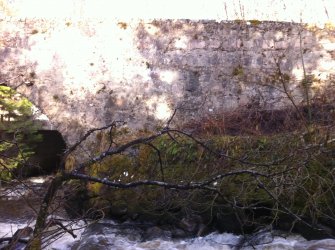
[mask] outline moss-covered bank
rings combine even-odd
[[[335,132],[331,126],[310,126],[308,130],[302,129],[285,133],[231,136],[226,134],[208,135],[198,135],[205,144],[201,145],[190,137],[172,133],[158,138],[150,143],[134,147],[121,154],[106,158],[101,162],[92,165],[86,170],[90,175],[124,183],[140,180],[160,180],[172,183],[195,183],[213,179],[210,185],[218,190],[217,192],[205,190],[169,190],[161,187],[145,186],[128,189],[112,189],[97,183],[86,183],[85,189],[79,192],[86,205],[80,208],[95,210],[106,216],[121,220],[151,221],[158,225],[174,225],[192,234],[200,233],[202,227],[237,233],[248,233],[270,224],[276,228],[297,231],[309,238],[324,237],[328,235],[335,235],[334,194],[335,177],[334,166],[335,141],[331,139]],[[110,134],[101,132],[97,136],[99,152],[107,149],[110,145]],[[134,136],[124,131],[118,134],[125,142]],[[223,177],[213,180],[214,176]]]

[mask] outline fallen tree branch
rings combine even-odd
[[[235,171],[217,175],[211,179],[200,182],[191,182],[184,184],[175,184],[162,181],[149,180],[145,180],[137,181],[126,183],[117,182],[109,180],[106,178],[100,178],[78,173],[73,173],[65,174],[66,179],[76,179],[94,182],[103,184],[110,187],[126,189],[133,188],[140,186],[156,186],[163,187],[169,189],[187,190],[198,189],[205,189],[217,192],[218,189],[208,186],[217,181],[230,176],[242,175],[246,174],[252,176],[260,176],[269,178],[270,176],[256,171],[248,170],[242,170],[240,171]]]
[[[13,241],[14,237],[2,237],[4,238],[0,238],[0,243],[6,242],[6,241],[10,242]],[[29,240],[29,239],[20,238],[18,239],[14,239],[18,242],[27,244]]]

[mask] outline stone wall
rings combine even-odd
[[[72,143],[87,129],[104,125],[114,120],[125,120],[131,128],[149,127],[158,122],[165,122],[176,107],[180,110],[176,118],[185,120],[196,119],[207,113],[215,113],[250,105],[262,109],[278,109],[291,104],[287,94],[294,98],[297,104],[304,102],[306,95],[304,83],[308,77],[309,96],[328,96],[335,80],[335,28],[330,26],[321,29],[314,26],[282,22],[236,21],[227,22],[176,20],[130,21],[126,22],[106,19],[82,20],[63,19],[53,20],[32,19],[18,20],[3,19],[0,23],[0,82],[15,88],[30,99],[51,120],[53,127],[61,132],[68,143]]]

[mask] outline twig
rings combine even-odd
[[[156,152],[158,157],[160,169],[162,177],[162,181],[164,182],[165,181],[164,178],[164,173],[162,160],[160,150],[155,146],[151,143],[149,143],[151,142],[147,143],[147,145],[154,149]]]

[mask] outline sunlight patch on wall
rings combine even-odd
[[[46,74],[53,74],[53,72],[58,72],[62,79],[58,79],[63,82],[63,91],[71,92],[70,97],[76,99],[85,99],[88,94],[96,94],[103,88],[108,87],[103,84],[109,84],[112,78],[114,83],[122,85],[129,76],[140,79],[144,82],[151,80],[150,75],[151,70],[145,65],[145,60],[137,49],[134,43],[134,39],[136,29],[132,27],[120,28],[118,24],[114,21],[101,22],[97,25],[93,25],[88,21],[73,21],[68,25],[58,25],[51,29],[44,32],[40,32],[29,37],[30,49],[22,51],[23,55],[19,57],[23,66],[27,62],[33,62],[35,66],[35,71],[37,75]],[[172,76],[165,73],[164,78],[167,82],[172,80]],[[95,84],[98,82],[102,84]]]
[[[146,105],[148,110],[149,115],[153,115],[156,119],[161,120],[166,120],[170,118],[172,114],[172,109],[170,108],[168,103],[165,97],[159,96],[160,97],[155,96],[153,97],[152,97],[146,101]]]
[[[90,73],[90,62],[96,62],[97,58],[93,53],[93,42],[82,34],[81,34],[79,29],[75,28],[65,28],[62,30],[58,30],[52,33],[51,36],[46,38],[43,34],[40,35],[36,35],[30,40],[32,45],[30,49],[26,54],[32,61],[37,61],[36,72],[38,73],[52,69],[53,66],[57,65],[65,70],[64,74],[70,78],[78,85],[85,83],[91,78]],[[77,86],[88,88],[93,87],[86,85],[84,86]]]
[[[159,74],[160,80],[166,83],[171,84],[177,79],[178,75],[178,73],[174,71],[168,70],[163,71],[159,72]]]
[[[32,107],[32,108],[34,119],[44,121],[49,121],[49,119],[46,115],[42,113],[40,109],[39,109],[35,106]]]
[[[297,66],[292,69],[292,74],[294,75],[297,80],[302,80],[304,77],[304,72],[302,67]]]
[[[151,35],[153,36],[158,34],[160,31],[160,29],[152,24],[145,24],[144,27],[146,32]]]
[[[180,38],[176,40],[174,46],[176,47],[174,48],[181,49],[187,49],[188,44],[189,40],[188,37],[184,36],[181,36]]]
[[[330,51],[335,50],[335,42],[333,42],[328,39],[323,39],[318,42],[323,46],[323,47],[325,50]]]
[[[320,69],[322,71],[331,72],[335,67],[335,61],[333,60],[327,60],[323,61],[320,61],[318,64],[317,70],[315,70],[319,73]]]

